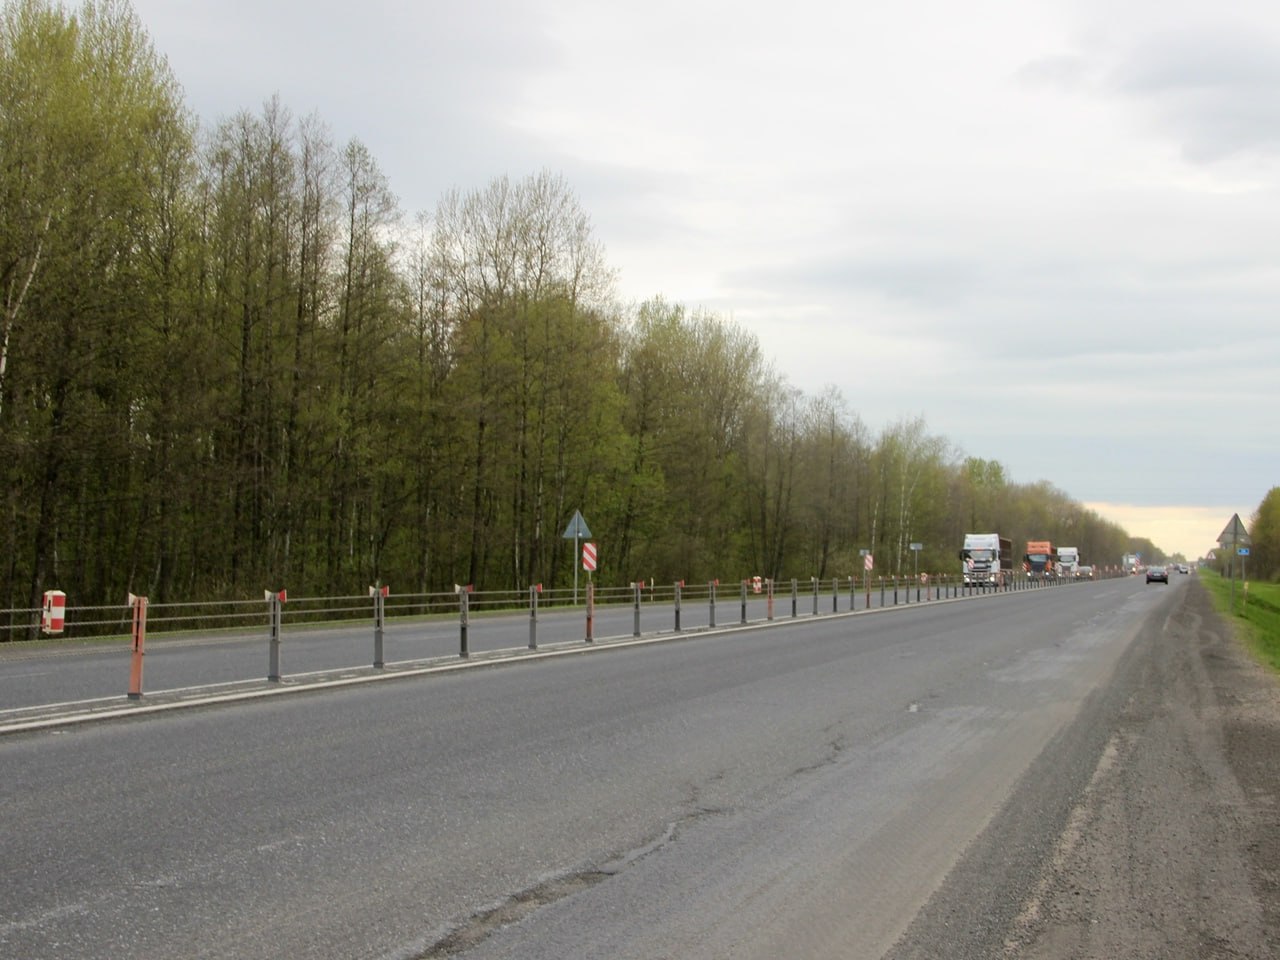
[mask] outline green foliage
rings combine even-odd
[[[58,586],[80,603],[118,603],[128,590],[162,600],[250,596],[265,587],[344,595],[379,580],[406,594],[472,582],[491,589],[571,582],[574,559],[561,533],[574,510],[582,510],[601,545],[600,582],[847,576],[861,571],[858,549],[872,549],[878,572],[953,571],[963,533],[997,531],[1013,540],[1044,539],[1078,544],[1087,563],[1115,563],[1133,541],[1047,484],[1016,485],[999,462],[963,456],[919,419],[892,424],[874,438],[834,388],[806,397],[769,366],[755,337],[730,321],[657,298],[625,310],[613,300],[613,274],[572,191],[550,172],[447,195],[409,230],[376,160],[358,140],[335,146],[318,118],[297,119],[276,99],[197,134],[173,79],[125,4],[102,0],[72,13],[44,0],[10,0],[0,23],[0,348],[0,466],[4,482],[0,582],[8,608],[33,604],[43,588]]]
[[[1280,487],[1271,487],[1254,513],[1248,528],[1252,542],[1249,560],[1251,568],[1259,579],[1277,580],[1280,576]]]
[[[1275,671],[1280,671],[1280,585],[1250,580],[1247,586],[1237,578],[1234,585],[1217,572],[1202,568],[1198,575],[1202,584],[1209,589],[1217,608],[1245,640],[1258,659]]]

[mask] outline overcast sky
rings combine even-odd
[[[206,125],[277,95],[296,116],[316,113],[340,143],[355,136],[371,149],[407,214],[432,210],[447,189],[480,190],[501,175],[561,174],[591,218],[626,302],[655,296],[718,313],[753,332],[780,372],[809,394],[835,384],[872,432],[917,415],[964,454],[1002,461],[1019,483],[1045,480],[1168,551],[1202,556],[1235,512],[1245,521],[1280,477],[1280,10],[1275,0],[902,0],[891,3],[733,0],[399,0],[132,0],[135,11]]]

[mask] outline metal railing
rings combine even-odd
[[[829,606],[830,612],[852,611],[861,602],[862,609],[1087,582],[1060,578],[1032,578],[1019,573],[1001,585],[965,583],[959,574],[923,574],[919,576],[810,578],[775,581],[752,578],[748,580],[656,583],[650,581],[620,585],[592,585],[592,603],[597,607],[673,605],[679,612],[695,604],[706,604],[715,622],[718,605],[739,604],[739,622],[745,622],[748,600],[768,600],[768,619],[783,616],[817,615]],[[469,618],[528,610],[533,606],[542,612],[586,607],[585,595],[575,603],[572,589],[545,590],[538,584],[524,589],[482,590],[459,586],[452,591],[396,594],[379,585],[366,593],[334,596],[287,596],[285,591],[265,591],[266,599],[279,595],[290,625],[322,625],[370,619],[376,592],[381,596],[382,616],[393,619],[457,617],[464,595]],[[148,634],[165,634],[255,631],[269,623],[263,598],[234,600],[148,603]],[[67,605],[59,636],[67,640],[125,636],[130,630],[131,604],[113,605]],[[43,607],[0,609],[0,643],[36,639],[50,634],[42,628]]]

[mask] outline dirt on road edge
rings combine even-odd
[[[1213,607],[1206,589],[1191,582],[1165,623],[1155,655],[1143,659],[1144,678],[1122,711],[1094,775],[1071,813],[1057,845],[1005,943],[1005,956],[1022,960],[1087,960],[1195,958],[1275,958],[1280,950],[1280,683],[1248,654]]]

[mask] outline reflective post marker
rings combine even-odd
[[[541,584],[530,585],[529,592],[530,616],[528,649],[533,650],[537,648],[537,641],[536,637],[537,629],[537,621],[538,595],[541,589]]]
[[[390,591],[388,586],[379,585],[369,587],[369,593],[374,601],[374,656],[372,666],[376,669],[382,669],[384,665],[385,600]]]
[[[132,655],[130,681],[128,698],[135,700],[142,698],[143,662],[148,598],[129,594],[128,598],[132,611]]]
[[[464,658],[469,658],[468,634],[469,620],[469,591],[467,587],[458,587],[460,623],[460,646],[459,657]]]
[[[641,606],[643,586],[641,582],[635,582],[632,584],[633,590],[633,635],[638,638],[641,634]]]
[[[280,652],[282,625],[282,606],[285,601],[286,595],[285,591],[266,591],[265,595],[268,603],[269,629],[269,668],[267,680],[271,682],[279,682],[281,678],[280,661]]]

